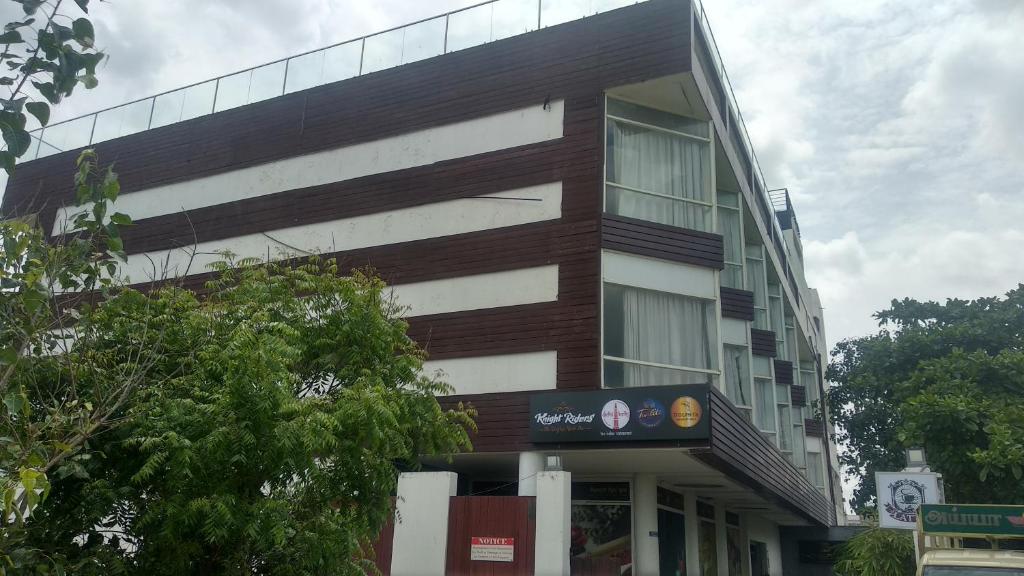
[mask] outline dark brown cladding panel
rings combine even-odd
[[[810,419],[805,419],[805,430],[807,435],[815,437],[822,438],[825,436],[824,430],[824,426],[821,420],[816,418],[812,418]]]
[[[711,422],[711,447],[709,451],[697,454],[698,458],[734,477],[745,479],[748,485],[763,496],[780,504],[822,525],[833,524],[834,509],[831,503],[807,481],[803,474],[788,461],[765,436],[754,428],[732,405],[721,393],[713,389],[710,394]]]
[[[675,227],[611,214],[604,214],[602,218],[601,237],[601,248],[622,252],[718,269],[724,268],[724,256],[723,239],[720,235]]]
[[[720,292],[721,298],[722,316],[725,317],[749,321],[754,321],[754,292],[726,287],[721,287]]]
[[[802,386],[797,386],[795,385],[790,387],[790,395],[791,403],[795,406],[802,407],[807,405],[807,399],[806,388]]]
[[[750,332],[751,338],[751,350],[754,355],[769,357],[773,358],[777,355],[775,334],[773,331],[756,329],[752,328]]]
[[[689,13],[685,0],[655,0],[434,58],[303,91],[95,145],[103,162],[117,162],[123,193],[414,131],[538,104],[550,99],[597,101],[605,89],[690,70]],[[5,213],[44,212],[44,224],[58,205],[74,197],[70,177],[77,150],[22,164],[10,182],[4,201]],[[591,144],[600,148],[599,137]]]
[[[532,445],[528,440],[529,418],[529,393],[509,393],[450,396],[437,399],[444,409],[454,409],[460,402],[467,406],[471,405],[477,412],[476,422],[478,431],[470,434],[474,452],[513,452],[531,449]]]
[[[794,385],[793,372],[793,363],[789,361],[774,359],[775,377],[775,381],[777,384],[788,385]]]

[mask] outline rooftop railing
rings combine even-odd
[[[290,93],[398,66],[581,18],[635,3],[639,0],[492,0],[441,15],[254,67],[50,125],[32,132],[33,143],[24,160],[30,160],[214,113]]]

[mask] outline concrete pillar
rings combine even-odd
[[[697,575],[701,574],[700,564],[699,535],[699,518],[697,510],[697,498],[694,492],[688,491],[684,493],[685,519],[686,555],[686,568],[687,574]]]
[[[659,542],[658,535],[657,480],[655,475],[649,474],[636,474],[633,480],[633,496],[634,540],[633,553],[634,565],[633,574],[639,576],[658,576],[660,567]]]
[[[520,452],[519,457],[518,482],[518,496],[537,496],[537,475],[544,471],[545,463],[545,458],[543,453],[537,452]]]
[[[724,506],[716,502],[714,508],[715,516],[716,538],[717,572],[718,576],[728,576],[728,555],[727,536],[726,511]]]
[[[416,472],[400,474],[398,483],[391,572],[392,576],[434,575],[441,576],[445,575],[449,511],[449,498],[457,494],[457,474],[450,472]]]
[[[571,473],[562,471],[549,471],[536,474],[536,519],[535,564],[534,572],[536,576],[570,576],[571,516]]]

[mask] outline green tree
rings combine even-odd
[[[914,556],[914,547],[911,535],[908,531],[879,528],[876,524],[850,539],[840,548],[835,566],[836,573],[842,576],[912,576],[915,572],[916,560]]]
[[[22,527],[25,553],[48,558],[76,574],[362,574],[361,551],[374,539],[389,513],[399,470],[416,466],[419,456],[451,454],[469,448],[467,429],[472,427],[471,410],[442,410],[434,396],[451,390],[446,385],[422,373],[423,352],[408,337],[400,309],[387,298],[382,281],[363,274],[341,277],[335,262],[312,259],[293,266],[249,261],[221,264],[201,295],[171,285],[147,294],[122,287],[97,305],[80,307],[75,339],[62,360],[41,356],[17,373],[25,380],[51,381],[60,361],[138,372],[139,387],[103,434],[92,436],[88,450],[66,460],[55,472],[47,500]],[[119,374],[85,369],[61,382],[86,402],[97,385]]]
[[[847,448],[840,461],[861,479],[851,504],[858,510],[874,501],[874,471],[903,469],[905,447],[924,446],[932,469],[943,474],[949,501],[1024,503],[1024,482],[1020,479],[1024,460],[1024,371],[1024,285],[1008,293],[1005,298],[992,297],[968,301],[951,299],[944,304],[911,300],[893,301],[890,308],[876,314],[882,329],[875,335],[842,341],[834,348],[827,376],[833,384],[829,392],[830,413]]]
[[[94,28],[90,20],[84,16],[88,11],[89,0],[74,0],[75,8],[64,11],[71,3],[64,0],[9,0],[19,6],[25,17],[6,24],[0,36],[0,86],[8,88],[8,94],[0,98],[0,128],[5,146],[0,152],[0,165],[10,173],[14,170],[16,161],[30,150],[33,140],[26,128],[28,112],[44,127],[49,121],[51,104],[55,105],[71,95],[79,83],[89,90],[97,85],[96,67],[104,58],[103,53],[96,50]]]

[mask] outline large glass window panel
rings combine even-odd
[[[767,307],[766,278],[764,262],[760,257],[762,253],[761,246],[747,246],[746,253],[747,289],[752,291],[754,295],[755,318],[754,323],[755,328],[767,330],[769,328]]]
[[[711,204],[711,193],[710,146],[707,142],[668,132],[610,119],[608,123],[608,132],[610,155],[607,168],[608,181],[629,187],[674,197],[695,200]]]
[[[802,412],[794,410],[794,423],[799,418],[800,425],[793,425],[793,462],[797,467],[804,468],[806,465],[806,451],[805,430],[803,425]]]
[[[604,310],[605,325],[604,354],[618,358],[686,368],[713,370],[717,367],[716,341],[717,335],[714,302],[675,294],[611,284],[606,284]]]
[[[253,70],[250,85],[248,97],[248,103],[253,103],[268,99],[282,95],[284,88],[286,62],[278,62],[259,67]]]
[[[807,452],[807,476],[812,484],[819,488],[824,488],[824,483],[823,465],[822,462],[821,453],[813,452]]]
[[[717,576],[717,536],[715,523],[703,520],[699,521],[699,556],[702,576]]]
[[[93,132],[92,143],[97,143],[136,133],[148,129],[150,116],[154,102],[150,99],[128,104],[101,112],[97,116],[96,124]]]
[[[783,425],[779,425],[779,446],[780,450],[787,451],[793,450],[793,435],[791,427]],[[783,423],[791,421],[790,406],[784,404],[777,405],[778,415],[778,422]]]
[[[710,230],[710,223],[712,210],[710,206],[688,202],[649,193],[609,185],[607,189],[606,202],[606,211],[618,215],[684,228],[706,231]]]
[[[318,51],[303,55],[294,57],[289,60],[287,66],[287,75],[285,92],[290,93],[320,85],[323,74],[325,55],[323,49]]]
[[[754,413],[754,422],[756,427],[761,430],[767,432],[775,432],[775,428],[776,407],[774,398],[773,381],[765,378],[755,378],[754,381],[756,409]]]
[[[736,406],[752,406],[751,381],[747,349],[743,347],[724,345],[724,374],[726,394]]]
[[[723,237],[724,245],[724,258],[726,265],[722,273],[722,285],[730,288],[743,289],[744,285],[743,272],[743,242],[740,210],[721,205],[724,196],[732,193],[719,192],[718,231]]]
[[[742,541],[739,527],[735,526],[728,526],[726,530],[727,544],[728,572],[728,576],[741,576],[742,572],[742,550],[741,545]]]

